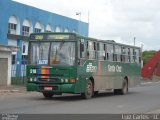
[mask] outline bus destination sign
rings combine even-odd
[[[30,38],[32,40],[51,40],[55,39],[60,40],[69,39],[73,39],[74,37],[73,35],[69,35],[63,34],[65,35],[61,34],[45,34],[41,35],[43,34],[39,34],[35,35],[37,34],[32,34]]]
[[[49,35],[48,34],[47,39],[69,39],[69,35]]]

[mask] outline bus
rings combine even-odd
[[[137,85],[140,83],[141,63],[141,51],[140,47],[139,47],[117,43],[113,40],[101,40],[82,36],[78,34],[74,33],[51,33],[34,33],[30,35],[29,46],[29,63],[27,66],[27,91],[34,91],[41,92],[45,98],[50,98],[54,95],[62,95],[62,93],[69,93],[78,94],[87,99],[92,98],[96,94],[109,91],[115,94],[123,95],[127,93],[129,88]]]

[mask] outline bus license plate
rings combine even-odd
[[[44,87],[44,90],[52,90],[52,87]]]

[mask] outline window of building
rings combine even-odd
[[[30,27],[26,26],[22,26],[22,35],[25,36],[29,36],[30,32]]]
[[[29,19],[25,19],[23,22],[22,29],[22,35],[25,36],[29,36],[31,32],[31,26],[32,28],[31,21]]]
[[[12,54],[12,65],[15,64],[16,64],[16,55],[14,54]]]
[[[74,29],[71,31],[74,33],[76,33],[76,30]]]
[[[52,28],[50,24],[47,24],[45,32],[52,32]]]
[[[22,53],[25,53],[26,49],[26,46],[24,44],[22,48]]]
[[[69,30],[70,29],[66,28],[65,27],[64,32],[69,32]]]
[[[11,34],[16,34],[17,24],[12,23],[8,23],[8,33]]]
[[[41,29],[37,28],[35,28],[35,33],[40,33],[41,31]]]
[[[20,34],[20,23],[17,17],[15,16],[10,16],[8,23],[8,34],[15,34],[16,35]]]
[[[36,22],[35,27],[35,31],[33,32],[37,33],[44,32],[44,27],[40,22]]]
[[[57,26],[55,30],[55,32],[61,32],[61,30],[60,26]]]
[[[22,55],[22,64],[27,64],[28,62],[27,63],[28,57],[28,55]]]

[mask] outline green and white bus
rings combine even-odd
[[[87,99],[90,98],[99,92],[112,91],[116,94],[127,94],[129,87],[132,87],[140,83],[141,59],[141,49],[138,47],[117,43],[112,40],[100,40],[86,37],[79,35],[75,33],[34,33],[30,35],[29,46],[29,63],[27,66],[27,79],[28,77],[27,86],[27,91],[35,91],[43,93],[44,97],[49,98],[56,94],[69,93],[78,94],[82,95],[82,97]]]

